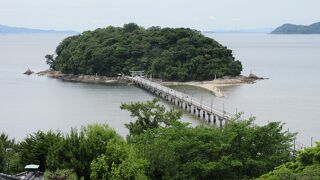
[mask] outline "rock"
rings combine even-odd
[[[252,73],[250,73],[248,77],[248,78],[253,79],[258,79],[260,78],[256,75]]]
[[[33,71],[32,71],[28,68],[26,72],[23,73],[26,75],[30,75],[34,73]]]

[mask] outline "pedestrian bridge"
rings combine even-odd
[[[200,118],[202,118],[209,123],[222,128],[225,123],[236,115],[228,113],[226,111],[218,109],[212,105],[206,105],[201,101],[189,95],[170,88],[162,85],[158,83],[152,81],[141,76],[127,76],[126,78],[133,83],[138,86],[144,89],[175,105],[179,107],[192,114],[196,115]]]

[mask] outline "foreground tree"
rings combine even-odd
[[[47,170],[44,174],[44,179],[49,180],[78,180],[77,175],[72,171],[74,170],[62,169],[61,170],[51,171]]]
[[[279,180],[306,179],[320,179],[320,142],[318,142],[316,147],[308,148],[299,152],[298,153],[297,157],[291,162],[286,163],[277,167],[272,171],[260,177],[259,179],[264,180],[270,179],[275,180]]]
[[[56,142],[50,150],[48,154],[47,162],[48,170],[55,171],[59,169],[72,169],[76,173],[78,177],[83,177],[86,179],[90,179],[90,173],[91,175],[90,166],[91,162],[95,159],[100,155],[106,152],[108,145],[109,141],[113,140],[116,141],[123,139],[112,129],[108,125],[104,124],[102,125],[98,124],[95,124],[82,127],[80,131],[74,129],[61,140]]]
[[[19,172],[23,171],[23,167],[20,163],[20,157],[18,152],[18,146],[15,142],[14,139],[10,139],[7,134],[2,133],[0,136],[0,172],[9,174],[13,174]]]
[[[137,150],[139,155],[149,161],[150,165],[148,174],[151,179],[187,179],[191,177],[194,179],[244,179],[258,177],[262,174],[269,171],[280,164],[289,161],[291,157],[289,149],[294,135],[287,132],[282,132],[282,125],[279,123],[270,123],[264,126],[254,126],[252,120],[240,121],[234,120],[229,123],[222,129],[201,126],[193,128],[181,123],[175,123],[169,127],[161,127],[152,129],[148,129],[145,133],[135,136],[131,139],[130,143],[134,145]]]
[[[123,140],[121,141],[114,141],[110,142],[107,148],[105,153],[101,155],[91,163],[91,179],[96,180],[104,179],[121,180],[139,179],[140,180],[147,179],[145,173],[148,163],[147,161],[138,157],[135,150]]]
[[[25,165],[32,164],[36,164],[40,165],[39,169],[44,172],[46,168],[46,163],[49,150],[58,142],[62,140],[62,134],[51,131],[47,132],[38,131],[38,132],[28,136],[27,138],[22,141],[19,145],[20,164],[24,167]]]
[[[146,132],[149,129],[157,128],[162,127],[166,127],[170,126],[181,118],[183,112],[172,109],[168,112],[164,106],[159,104],[159,99],[153,99],[152,101],[123,104],[121,105],[121,109],[128,110],[131,114],[132,118],[133,117],[137,119],[135,121],[125,125],[129,130],[131,136],[142,134]]]
[[[3,144],[0,140],[0,172],[4,172],[5,170],[6,164],[6,160],[5,160],[6,158],[5,149]]]

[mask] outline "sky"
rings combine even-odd
[[[145,27],[155,26],[168,27],[187,27],[203,31],[224,29],[229,30],[264,28],[273,28],[285,23],[304,24],[309,24],[320,21],[320,0],[0,0],[0,24],[4,25],[44,29],[69,30],[74,30],[79,31],[90,30],[111,25],[116,26],[121,26],[126,23],[133,22]]]

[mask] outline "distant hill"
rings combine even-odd
[[[256,28],[252,29],[219,29],[212,31],[204,31],[202,32],[206,34],[215,33],[269,33],[274,29],[272,28]]]
[[[66,34],[77,34],[77,32],[73,31],[63,31],[49,30],[33,29],[22,27],[12,27],[4,25],[0,25],[0,34],[7,34],[28,33],[48,33],[55,34],[53,33]]]
[[[271,34],[320,34],[320,22],[316,23],[315,23],[308,26],[302,25],[289,24],[285,24],[277,28],[273,31],[272,30]]]

